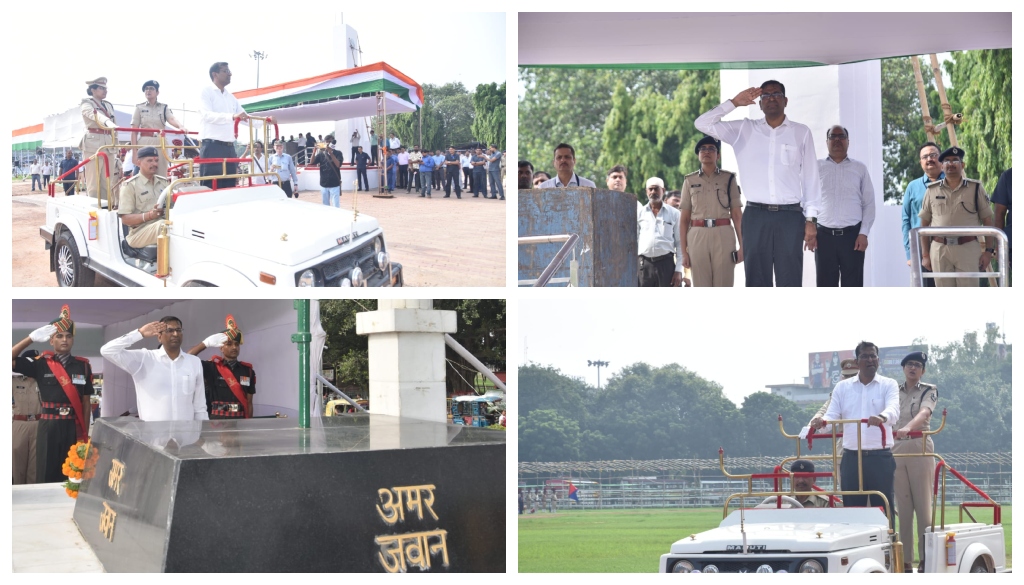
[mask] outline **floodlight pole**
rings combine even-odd
[[[256,87],[259,88],[259,69],[260,61],[267,58],[268,56],[266,52],[257,51],[253,51],[249,56],[257,61],[257,80]]]
[[[594,361],[588,360],[588,366],[596,366],[597,368],[598,383],[597,386],[599,390],[601,388],[600,381],[600,368],[603,366],[607,367],[610,363],[606,361],[592,360]]]

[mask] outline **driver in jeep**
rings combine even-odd
[[[119,206],[117,212],[123,224],[131,228],[125,239],[130,247],[141,248],[156,244],[162,211],[156,204],[160,194],[170,183],[169,179],[155,174],[159,163],[156,149],[151,147],[139,149],[138,160],[139,173],[122,183]]]
[[[829,500],[828,496],[815,494],[810,496],[796,496],[796,500],[805,508],[823,508],[828,507]],[[807,492],[814,491],[815,478],[810,476],[796,476],[792,479],[794,486],[794,491],[799,492]],[[804,459],[798,459],[792,463],[790,471],[795,473],[800,472],[815,473],[815,468],[812,461]],[[842,505],[837,502],[834,506],[838,507]]]

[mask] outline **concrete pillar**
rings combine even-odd
[[[456,312],[434,310],[432,300],[382,300],[378,302],[378,311],[358,313],[356,317],[357,334],[369,336],[369,400],[371,413],[442,422],[446,422],[445,351],[444,333],[456,333]]]

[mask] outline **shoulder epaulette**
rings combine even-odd
[[[940,179],[935,181],[927,183],[926,188],[930,188],[931,187],[936,186],[942,183],[942,179]]]
[[[77,360],[85,363],[88,364],[90,363],[88,359],[84,357],[78,356],[72,356],[73,358]]]
[[[698,175],[700,171],[698,170],[685,175],[685,177],[695,176]]]
[[[247,362],[241,361],[239,359],[238,363],[243,365],[251,369],[253,369],[253,368],[252,364]]]

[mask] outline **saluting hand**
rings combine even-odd
[[[31,332],[29,336],[32,341],[38,343],[44,343],[50,340],[50,339],[57,331],[57,326],[50,324],[41,327]]]
[[[146,338],[154,337],[163,332],[166,328],[166,323],[156,321],[147,324],[139,328],[139,332]]]
[[[204,340],[203,344],[208,348],[220,348],[224,343],[228,341],[227,335],[223,333],[217,333],[210,336]]]
[[[752,87],[742,91],[735,97],[731,100],[736,107],[747,106],[754,104],[757,98],[758,98],[762,95],[762,91],[760,87]]]

